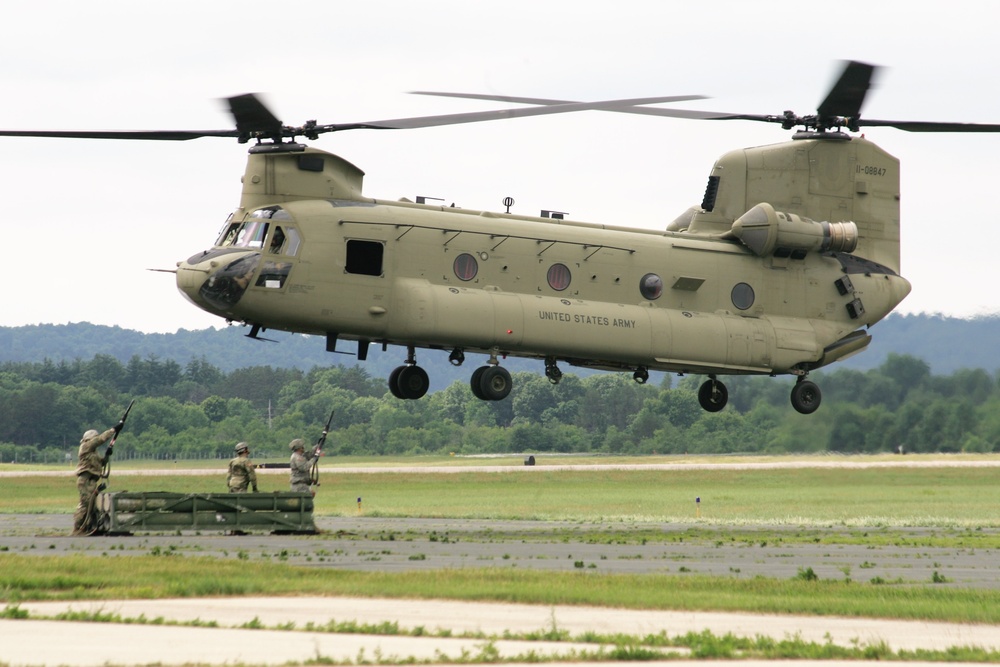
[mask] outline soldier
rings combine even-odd
[[[246,442],[239,442],[235,448],[235,457],[229,462],[228,469],[227,483],[230,493],[245,493],[251,485],[254,493],[258,493],[257,479],[254,465],[249,457],[249,448]]]
[[[78,453],[78,466],[76,471],[79,502],[74,515],[74,526],[73,535],[82,535],[89,534],[90,514],[93,508],[92,504],[96,499],[99,481],[103,472],[104,467],[112,453],[112,445],[108,446],[103,456],[96,450],[114,436],[117,429],[112,428],[102,433],[92,429],[85,432],[81,440]]]
[[[310,488],[312,483],[311,470],[312,461],[323,453],[317,449],[307,455],[304,451],[305,442],[301,439],[297,438],[290,442],[289,448],[292,452],[290,462],[290,487],[292,492],[311,492],[314,497],[316,492]]]

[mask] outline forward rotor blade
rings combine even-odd
[[[263,103],[255,94],[245,94],[238,96],[227,98],[229,108],[236,122],[237,130],[242,133],[260,133],[270,136],[280,135],[282,128],[282,123]]]
[[[1000,132],[1000,124],[989,124],[946,122],[903,121],[878,120],[861,118],[857,120],[857,126],[872,126],[893,127],[901,130],[913,132],[973,133],[982,132]]]
[[[183,131],[120,131],[115,130],[99,131],[42,131],[0,130],[0,136],[99,139],[138,140],[183,141],[205,137],[227,137],[234,138],[239,136],[239,132],[235,130]]]
[[[410,129],[573,112],[588,110],[614,110],[630,108],[634,105],[704,99],[698,95],[641,98],[592,102],[573,102],[534,107],[417,117],[293,128],[283,126],[278,118],[254,95],[250,94],[226,99],[237,125],[236,130],[190,131],[44,131],[0,130],[0,136],[182,141],[203,137],[229,137],[245,139],[252,137],[265,137],[273,139],[356,129]]]

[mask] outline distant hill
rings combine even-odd
[[[367,361],[358,362],[356,356],[357,345],[349,341],[338,341],[338,353],[325,352],[325,338],[268,330],[261,335],[274,341],[254,340],[244,336],[250,330],[236,325],[220,329],[188,330],[182,329],[172,334],[151,333],[87,323],[74,323],[66,325],[45,324],[16,327],[0,327],[0,362],[25,362],[89,360],[98,354],[109,355],[125,363],[134,356],[175,361],[183,367],[193,360],[203,360],[226,372],[253,366],[266,366],[309,370],[317,366],[360,365],[373,377],[386,377],[407,358],[405,348],[391,345],[384,353],[380,345],[370,345]],[[417,360],[429,373],[432,392],[445,388],[457,379],[467,380],[476,367],[486,362],[486,356],[469,354],[462,368],[452,367],[443,351],[417,350]],[[542,371],[541,363],[509,358],[503,365],[511,371]]]
[[[267,366],[308,370],[316,366],[357,364],[354,343],[341,342],[338,348],[347,354],[326,353],[324,338],[269,331],[264,334],[277,342],[256,341],[245,337],[246,329],[234,326],[223,329],[180,330],[172,334],[147,334],[133,330],[82,323],[64,325],[47,324],[0,328],[0,362],[24,362],[89,360],[98,354],[111,355],[124,363],[134,356],[173,360],[183,366],[194,360],[204,360],[226,372],[250,366]],[[890,353],[913,355],[927,362],[935,374],[949,374],[960,368],[982,368],[991,373],[1000,370],[1000,317],[965,319],[923,315],[892,315],[872,328],[873,341],[868,350],[832,367],[865,370],[879,366]],[[432,391],[442,389],[456,380],[466,381],[474,368],[485,362],[485,356],[469,355],[462,368],[452,367],[443,351],[417,350],[417,360],[430,374]],[[359,363],[372,377],[385,377],[405,359],[405,349],[393,345],[383,352],[381,346],[371,345],[367,361]],[[503,364],[511,371],[525,370],[542,373],[542,364],[535,361],[508,359]],[[591,373],[564,365],[563,371],[585,376]],[[650,381],[658,383],[662,376],[653,375]]]

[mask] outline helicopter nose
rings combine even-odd
[[[900,275],[896,280],[892,282],[893,295],[894,303],[893,307],[903,301],[911,291],[912,287],[911,283]]]
[[[260,252],[234,252],[230,251],[222,254],[209,252],[194,256],[185,261],[178,262],[176,277],[178,290],[193,304],[206,311],[221,315],[228,314],[239,301],[252,281],[260,260]]]

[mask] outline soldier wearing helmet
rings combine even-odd
[[[113,437],[117,431],[114,427],[102,433],[92,429],[88,430],[82,436],[78,452],[78,465],[76,471],[79,502],[74,514],[74,524],[73,535],[82,535],[87,533],[85,526],[87,522],[90,504],[97,492],[100,479],[105,465],[111,453],[112,447],[108,447],[103,455],[98,452],[98,448]]]
[[[228,469],[227,483],[230,493],[244,493],[248,491],[248,487],[252,487],[254,493],[258,492],[257,479],[254,465],[249,457],[249,446],[244,442],[240,442],[235,447],[235,457],[229,462]]]
[[[290,487],[292,492],[311,492],[314,496],[316,491],[309,489],[312,483],[311,468],[312,461],[323,453],[316,448],[308,454],[305,453],[305,442],[300,437],[290,441],[289,448],[292,452],[290,462]]]

